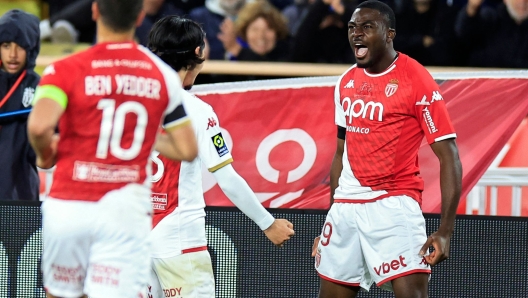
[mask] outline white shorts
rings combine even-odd
[[[147,297],[158,298],[172,297],[183,298],[191,297],[196,298],[215,298],[215,284],[212,266],[211,259],[206,246],[200,248],[192,249],[185,251],[180,255],[168,258],[152,258],[151,282],[148,288],[149,292]]]
[[[430,267],[418,253],[427,239],[425,221],[418,203],[408,196],[395,196],[368,203],[334,203],[328,213],[321,235],[315,260],[315,267],[320,277],[331,282],[352,286],[359,286],[368,290],[374,282],[382,289],[392,291],[392,285],[391,280],[414,273],[431,273]]]
[[[43,281],[46,291],[54,296],[67,297],[79,297],[86,293],[90,298],[109,297],[141,297],[148,281],[150,261],[149,254],[150,245],[147,239],[152,226],[152,212],[149,187],[137,184],[131,184],[117,190],[111,191],[98,201],[94,202],[48,198],[42,203],[43,247],[42,263]]]

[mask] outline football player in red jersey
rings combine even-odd
[[[396,298],[428,297],[428,281],[432,266],[448,258],[450,241],[454,228],[457,206],[460,198],[462,169],[455,140],[456,136],[438,86],[426,69],[412,58],[393,49],[393,41],[396,35],[394,14],[390,6],[375,0],[369,0],[358,5],[348,25],[348,37],[357,62],[340,77],[335,89],[335,122],[338,128],[337,148],[331,168],[331,206],[320,236],[315,239],[312,254],[315,258],[315,267],[321,279],[319,298],[354,298],[361,288],[368,290],[374,282],[381,288],[395,293]],[[441,222],[438,231],[427,237],[424,218],[420,206],[422,200],[423,180],[419,175],[418,152],[424,136],[439,160],[442,200]],[[435,250],[429,254],[429,246],[434,246]]]
[[[205,221],[205,203],[202,186],[202,164],[213,174],[219,185],[229,199],[261,228],[270,241],[281,247],[294,234],[293,225],[285,219],[275,219],[261,204],[245,180],[236,172],[231,164],[233,159],[223,138],[218,118],[211,106],[189,93],[183,100],[184,106],[192,121],[198,143],[199,153],[197,158],[191,162],[177,162],[169,160],[156,152],[152,153],[152,160],[158,166],[154,178],[152,201],[154,212],[154,227],[150,235],[152,246],[152,276],[149,288],[149,297],[160,298],[175,294],[182,297],[209,298],[215,297],[215,283],[210,256],[207,249]],[[154,25],[150,34],[148,47],[179,73],[184,89],[190,89],[203,66],[205,43],[205,34],[199,24],[189,19],[176,16],[169,16],[160,20]]]
[[[182,104],[182,98],[186,93],[181,87],[177,73],[147,49],[133,42],[134,28],[143,20],[142,0],[95,0],[92,6],[93,17],[97,24],[97,44],[88,49],[56,62],[46,68],[35,94],[34,107],[28,119],[28,136],[37,156],[37,165],[46,169],[57,163],[49,197],[42,203],[43,250],[42,261],[43,281],[48,297],[141,297],[148,281],[150,259],[145,257],[150,251],[148,237],[152,223],[152,207],[150,201],[151,171],[149,157],[154,146],[171,157],[191,161],[197,156],[197,146],[191,123]],[[157,139],[160,122],[168,133]],[[54,133],[58,123],[60,138]]]

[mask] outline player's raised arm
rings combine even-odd
[[[438,158],[440,163],[440,180],[442,204],[441,207],[441,221],[438,231],[430,235],[427,241],[421,249],[420,254],[424,255],[428,248],[432,245],[435,249],[431,254],[425,257],[428,263],[433,266],[449,257],[450,241],[454,229],[456,212],[459,202],[461,190],[462,168],[455,139],[452,138],[433,143],[431,147]]]
[[[238,208],[258,225],[272,243],[278,246],[281,246],[294,235],[293,224],[285,219],[276,219],[261,205],[256,196],[247,183],[234,169],[231,164],[228,164],[212,173],[213,174],[222,190],[226,195]]]
[[[59,138],[55,133],[55,129],[61,116],[65,110],[66,104],[66,95],[57,88],[52,86],[44,86],[37,88],[32,110],[28,119],[28,136],[30,143],[34,150],[37,156],[37,166],[41,168],[46,169],[54,167],[57,149],[57,145]]]

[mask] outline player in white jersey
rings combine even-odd
[[[187,94],[179,85],[179,76],[155,55],[134,42],[134,28],[143,20],[142,0],[95,0],[92,6],[93,16],[97,23],[97,44],[87,50],[58,61],[47,67],[36,91],[33,108],[28,121],[28,137],[37,155],[37,166],[44,168],[56,167],[49,197],[42,204],[43,253],[41,265],[44,285],[48,297],[134,297],[142,297],[148,281],[150,259],[144,257],[149,251],[148,235],[151,229],[152,209],[150,202],[151,171],[149,158],[161,122],[167,132],[156,145],[158,149],[174,158],[192,161],[197,155],[197,144],[191,124],[182,104],[182,97]],[[54,133],[58,123],[60,137]]]
[[[394,11],[381,1],[369,0],[358,5],[348,25],[349,42],[355,53],[357,63],[341,76],[335,88],[335,122],[338,128],[337,150],[331,168],[331,185],[332,203],[320,236],[315,241],[312,254],[315,258],[315,267],[321,279],[319,298],[355,298],[361,287],[368,290],[373,283],[386,290],[394,291],[396,298],[416,298],[428,296],[428,280],[431,267],[449,257],[449,246],[460,196],[462,169],[455,140],[456,135],[438,86],[426,69],[407,55],[394,51],[392,42],[396,35]],[[424,219],[420,207],[424,183],[419,175],[418,152],[424,137],[440,161],[440,177],[442,197],[441,227],[427,238]],[[429,254],[431,244],[436,249]]]
[[[280,246],[294,234],[293,225],[285,219],[275,219],[260,203],[244,179],[238,175],[231,165],[233,160],[221,133],[219,121],[211,106],[189,94],[184,100],[184,106],[192,120],[198,142],[199,158],[191,162],[172,162],[158,154],[153,154],[153,160],[158,166],[153,186],[154,228],[150,235],[153,246],[152,253],[153,263],[152,281],[148,294],[155,298],[168,297],[185,297],[204,298],[215,297],[215,285],[210,255],[207,250],[205,227],[205,202],[203,197],[201,168],[203,163],[213,174],[219,185],[232,202],[257,224],[274,244]],[[185,89],[190,89],[203,65],[205,34],[197,23],[191,20],[175,16],[170,16],[162,19],[155,24],[150,34],[149,48],[158,55],[179,73]]]

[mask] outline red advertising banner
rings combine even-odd
[[[319,78],[289,79],[196,86],[194,93],[212,106],[217,114],[234,158],[233,166],[249,184],[265,207],[282,208],[329,209],[329,172],[337,141],[337,131],[334,120],[333,86],[338,77],[321,77]],[[470,191],[528,113],[528,74],[524,71],[481,74],[441,74],[435,76],[438,82],[458,136],[457,141],[463,166],[463,198]],[[438,160],[424,140],[419,155],[422,176],[425,182],[422,209],[426,212],[439,213],[441,201]],[[204,171],[204,189],[207,206],[231,206],[232,204],[217,185],[212,175]]]

